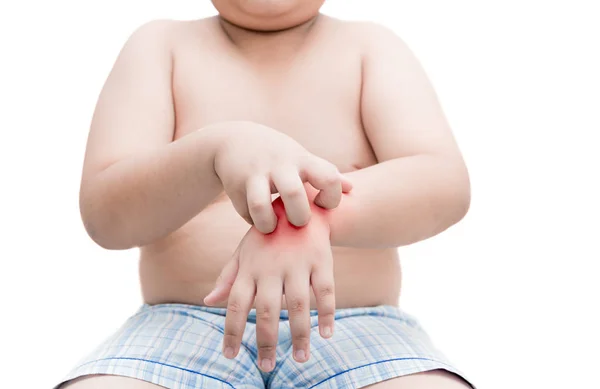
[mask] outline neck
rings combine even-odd
[[[230,41],[242,51],[251,52],[255,52],[274,47],[275,44],[279,48],[284,47],[291,52],[297,51],[304,42],[321,16],[319,13],[318,15],[300,24],[292,26],[287,28],[274,30],[253,30],[236,25],[226,20],[219,16],[218,19],[221,27]]]

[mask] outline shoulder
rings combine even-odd
[[[337,20],[338,28],[348,39],[358,46],[364,58],[382,55],[388,52],[409,51],[408,47],[402,38],[391,28],[384,25],[369,21],[345,21]]]
[[[182,20],[159,19],[149,21],[135,28],[127,41],[139,45],[168,48],[172,48],[178,43],[196,35],[203,30],[208,23],[210,19],[190,20]]]
[[[160,60],[160,58],[168,59],[171,55],[172,33],[174,26],[174,21],[168,20],[154,20],[145,23],[134,29],[126,40],[119,57],[127,61]]]
[[[154,44],[162,43],[171,39],[175,32],[180,22],[173,20],[159,19],[161,20],[154,20],[146,22],[134,29],[128,40],[137,43],[156,43]]]

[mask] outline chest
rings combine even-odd
[[[176,138],[209,124],[223,121],[248,120],[267,125],[292,137],[313,153],[329,160],[343,170],[353,170],[362,165],[369,165],[373,156],[362,126],[360,111],[361,87],[361,64],[359,55],[351,50],[323,50],[298,58],[292,62],[263,66],[251,65],[241,59],[213,49],[209,52],[179,53],[174,63],[173,86],[176,120]]]

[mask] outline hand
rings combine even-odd
[[[323,210],[315,209],[310,223],[305,227],[297,228],[288,223],[284,216],[283,203],[278,198],[273,204],[279,220],[275,233],[264,235],[253,226],[242,240],[232,259],[224,268],[215,288],[203,301],[209,306],[228,299],[223,347],[224,356],[234,358],[238,353],[249,311],[255,302],[257,317],[257,338],[259,365],[263,371],[268,372],[274,369],[278,334],[279,316],[284,293],[289,316],[292,338],[294,359],[300,363],[309,360],[310,332],[310,286],[316,296],[319,330],[322,337],[329,338],[333,335],[335,306],[333,263],[329,234],[329,227]]]
[[[335,165],[310,153],[292,138],[271,128],[250,122],[224,123],[224,130],[229,132],[216,152],[214,162],[215,170],[236,210],[246,221],[263,233],[271,233],[276,227],[276,217],[271,204],[271,194],[279,193],[283,201],[288,221],[298,227],[306,225],[311,215],[309,202],[302,184],[307,182],[319,191],[314,200],[315,204],[323,208],[330,209],[337,207],[340,202],[342,192],[350,192],[352,184],[339,172]]]

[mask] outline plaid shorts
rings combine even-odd
[[[358,388],[396,377],[442,368],[465,378],[432,344],[428,336],[414,318],[396,307],[388,306],[342,309],[336,311],[334,337],[325,340],[318,335],[317,311],[311,311],[312,332],[309,361],[303,364],[295,362],[292,357],[292,348],[288,312],[281,310],[276,367],[269,373],[261,372],[257,365],[256,324],[256,311],[252,310],[248,318],[239,355],[233,360],[226,359],[221,351],[226,309],[178,304],[145,305],[116,332],[78,365],[62,382],[92,374],[106,374],[136,378],[171,389],[226,388],[246,389],[267,388]]]

